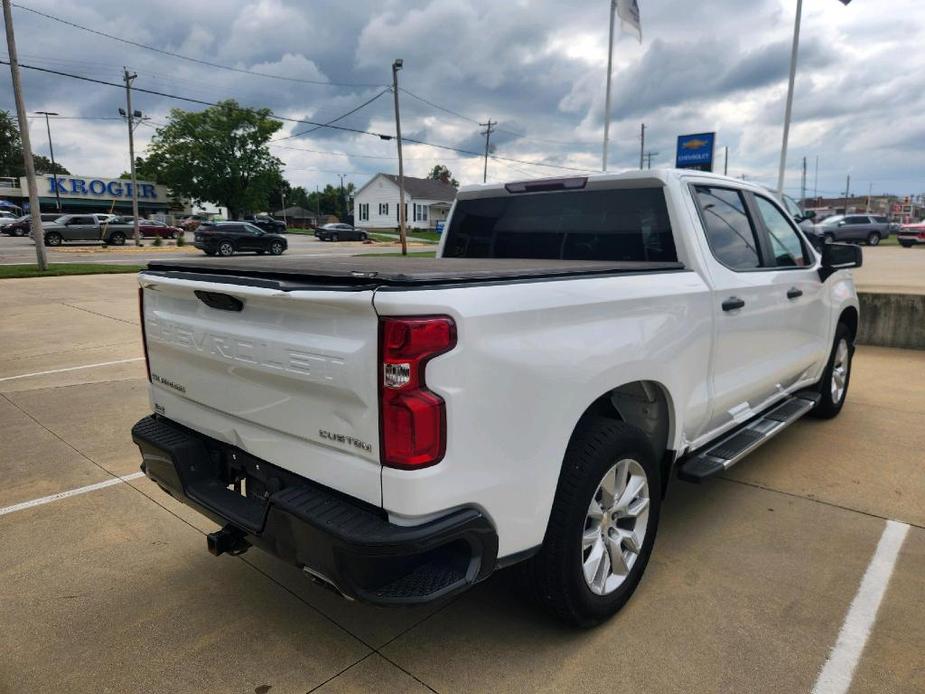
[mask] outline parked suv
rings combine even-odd
[[[288,245],[286,238],[280,235],[268,233],[250,223],[240,222],[202,222],[196,230],[193,246],[203,250],[206,255],[217,255],[226,257],[242,251],[250,251],[255,252],[259,255],[266,253],[273,255],[280,255],[287,249]]]
[[[327,224],[315,230],[314,236],[320,240],[325,241],[366,241],[369,235],[363,230],[346,223],[333,223]]]
[[[825,243],[854,241],[867,243],[868,245],[875,246],[882,240],[889,237],[892,227],[887,217],[862,214],[855,214],[851,215],[835,215],[814,226],[814,232],[819,239]]]
[[[274,233],[285,233],[287,230],[287,224],[282,220],[276,219],[269,215],[254,215],[245,217],[242,220],[259,228],[267,232]]]

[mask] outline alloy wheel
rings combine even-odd
[[[833,362],[831,381],[831,397],[833,404],[838,404],[844,396],[846,390],[850,366],[849,349],[846,339],[842,338],[837,345]]]
[[[590,590],[597,595],[607,595],[618,589],[626,579],[641,553],[648,525],[650,501],[648,480],[645,470],[638,461],[628,458],[619,461],[609,469],[603,477],[590,501],[583,529],[581,558],[583,575]]]

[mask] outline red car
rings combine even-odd
[[[916,223],[902,225],[897,234],[897,239],[901,246],[908,248],[918,244],[925,244],[925,221]]]
[[[175,239],[182,231],[179,227],[171,226],[161,221],[145,219],[139,219],[139,230],[142,237],[157,237]],[[133,225],[133,217],[120,217],[109,223]]]

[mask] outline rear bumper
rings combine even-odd
[[[401,526],[390,524],[382,510],[320,486],[234,448],[156,415],[141,419],[132,429],[133,441],[139,446],[143,458],[142,471],[166,492],[224,527],[222,542],[230,536],[240,539],[239,550],[251,544],[301,568],[351,598],[378,604],[415,604],[429,602],[461,591],[490,575],[496,566],[497,534],[488,519],[475,509],[461,509],[421,525]],[[227,487],[244,477],[247,497]],[[210,535],[210,549],[222,544]]]
[[[919,235],[918,233],[914,234],[904,234],[901,232],[897,234],[897,240],[901,243],[916,245],[921,244],[925,244],[925,236]]]

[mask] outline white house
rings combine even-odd
[[[354,222],[356,226],[367,228],[396,228],[399,224],[399,196],[398,175],[378,173],[354,194]],[[406,220],[408,229],[419,229],[423,230],[435,228],[436,222],[445,220],[456,195],[457,189],[451,185],[429,179],[416,178],[404,176],[405,190]]]

